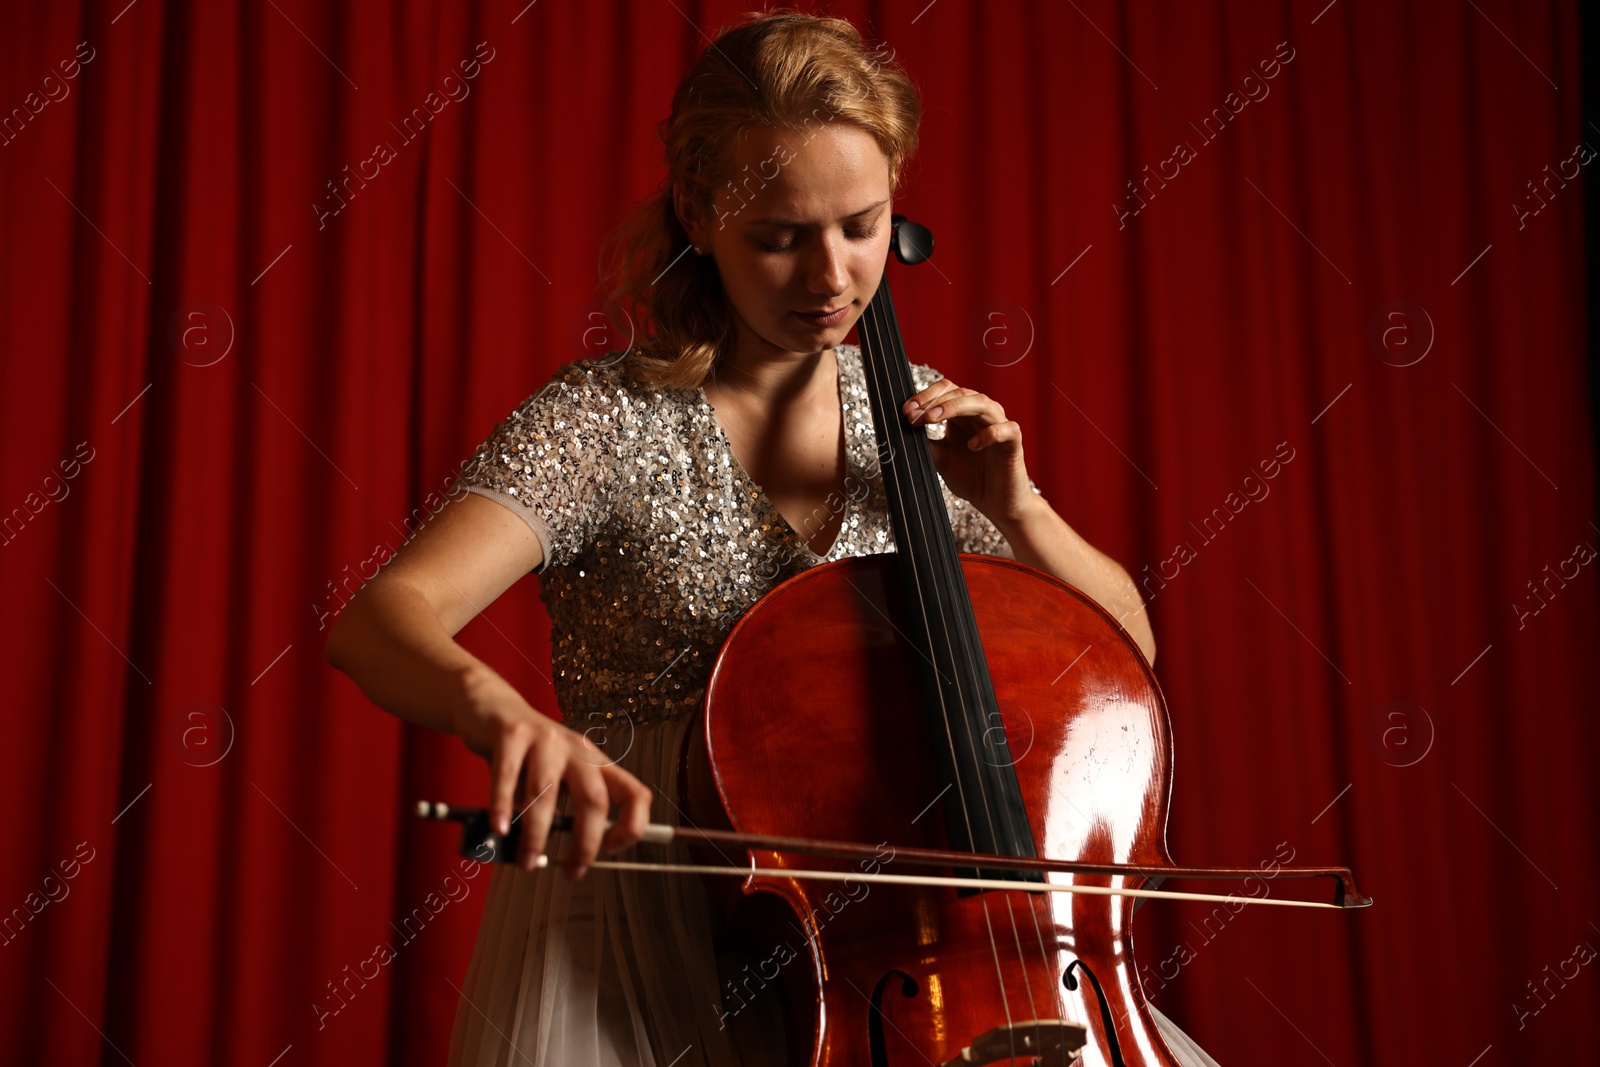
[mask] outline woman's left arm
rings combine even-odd
[[[913,424],[946,423],[945,439],[930,441],[938,470],[952,491],[978,508],[1005,537],[1018,561],[1045,571],[1082,590],[1118,619],[1152,665],[1155,657],[1154,635],[1136,585],[1124,568],[1088,543],[1030,486],[1023,455],[1021,428],[994,399],[941,378],[909,399],[902,410]]]

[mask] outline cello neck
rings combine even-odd
[[[1025,857],[1034,855],[1033,837],[1014,768],[943,494],[924,427],[910,425],[901,413],[902,404],[916,393],[886,274],[858,326],[881,470],[895,539],[900,595],[911,630],[905,635],[915,647],[932,750],[945,789],[941,796],[950,846],[955,850]],[[985,876],[1023,878],[1018,872],[985,872]]]

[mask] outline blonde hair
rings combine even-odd
[[[630,320],[635,342],[625,357],[635,379],[650,388],[693,389],[705,383],[734,340],[732,314],[714,260],[687,251],[689,239],[674,207],[674,192],[709,215],[716,188],[731,181],[732,148],[745,128],[782,127],[812,136],[820,126],[837,119],[870,133],[888,160],[892,188],[897,188],[905,165],[916,146],[921,107],[916,88],[885,47],[868,47],[855,27],[846,20],[782,11],[745,13],[728,24],[690,67],[675,92],[670,115],[659,125],[668,172],[660,187],[609,237],[600,255],[607,303]]]

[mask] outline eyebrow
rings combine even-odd
[[[763,218],[749,221],[748,225],[773,225],[799,228],[812,224],[804,222],[779,218]],[[885,199],[874,203],[858,211],[844,217],[846,220],[859,218],[882,208],[889,201]]]

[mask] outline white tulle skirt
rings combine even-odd
[[[722,1008],[708,899],[700,878],[629,871],[594,870],[575,884],[555,868],[531,872],[497,863],[490,874],[487,899],[452,1030],[450,1067],[588,1067],[751,1067],[753,1056],[740,1060]],[[687,721],[642,727],[611,744],[628,743],[618,762],[656,790],[652,821],[677,824],[677,771]],[[1171,1050],[1188,1067],[1218,1066],[1167,1018],[1151,1010]],[[662,846],[649,846],[652,858],[664,858]]]
[[[721,1010],[709,905],[700,878],[630,871],[593,870],[576,883],[554,868],[534,872],[497,864],[491,874],[482,920],[451,1036],[451,1067],[496,1067],[594,1064],[613,1067],[739,1067]],[[610,741],[627,749],[616,761],[655,789],[652,821],[676,824],[677,768],[688,721],[644,726]],[[649,846],[650,856],[664,859],[662,846]]]

